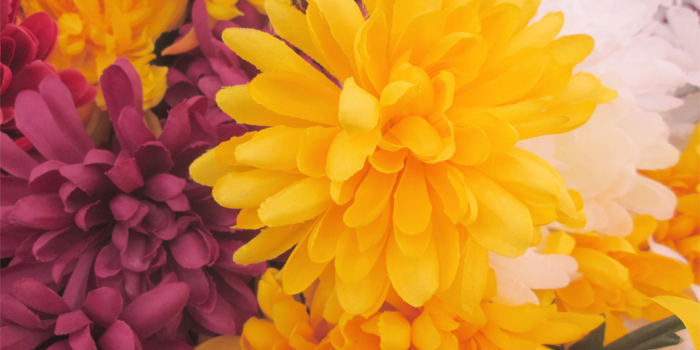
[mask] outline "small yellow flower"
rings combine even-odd
[[[74,68],[80,70],[90,83],[97,84],[102,71],[120,57],[129,59],[139,73],[143,85],[144,101],[144,108],[149,108],[159,103],[167,89],[165,77],[168,68],[153,66],[148,63],[156,57],[153,52],[155,40],[164,32],[178,27],[184,18],[187,0],[158,1],[152,0],[118,1],[114,0],[90,0],[77,2],[66,0],[23,0],[23,9],[28,13],[45,12],[57,20],[60,33],[58,44],[48,60],[58,69]],[[97,101],[104,103],[100,93]]]
[[[696,126],[694,132],[677,164],[669,169],[645,172],[645,175],[670,187],[678,198],[678,205],[676,209],[676,214],[671,220],[659,222],[658,227],[654,235],[655,240],[675,250],[687,259],[695,274],[695,284],[700,284],[700,197],[698,193],[700,189],[700,126]]]
[[[691,286],[693,276],[689,267],[673,259],[653,253],[639,250],[638,246],[654,232],[656,220],[649,216],[638,216],[634,218],[635,225],[633,233],[624,238],[616,236],[601,236],[596,233],[578,234],[569,234],[559,231],[547,236],[545,252],[551,254],[569,254],[578,261],[581,278],[572,282],[568,286],[555,291],[556,303],[562,310],[594,314],[606,314],[606,328],[605,343],[610,342],[628,333],[622,321],[622,316],[632,319],[644,318],[653,322],[672,314],[653,302],[649,298],[663,295],[686,298],[683,292]]]
[[[420,308],[412,307],[401,300],[395,292],[390,292],[386,303],[376,311],[366,317],[344,313],[339,306],[331,285],[322,279],[313,284],[304,294],[305,304],[284,293],[278,271],[270,268],[259,283],[258,301],[267,319],[251,318],[244,326],[240,341],[235,338],[217,339],[196,350],[220,350],[232,348],[239,342],[243,350],[262,350],[283,349],[306,350],[356,349],[371,350],[432,350],[439,349],[492,350],[501,349],[544,350],[543,344],[560,344],[578,340],[603,322],[602,316],[557,311],[556,305],[541,306],[532,304],[509,306],[484,301],[482,305],[485,315],[483,322],[477,323],[466,322],[439,299],[432,299]]]
[[[585,221],[578,194],[567,191],[559,175],[539,157],[513,146],[520,139],[568,131],[586,122],[598,104],[611,100],[617,93],[606,88],[592,74],[571,72],[592,50],[593,40],[586,35],[556,37],[564,22],[561,13],[547,14],[540,22],[525,26],[536,13],[537,1],[365,1],[367,19],[353,0],[311,0],[304,14],[287,2],[269,0],[264,4],[275,32],[313,59],[323,70],[316,69],[284,42],[262,31],[234,28],[224,31],[223,41],[239,55],[263,71],[248,84],[225,88],[216,95],[219,107],[240,122],[270,127],[224,142],[191,165],[194,180],[214,187],[213,196],[224,207],[241,208],[237,227],[253,229],[268,227],[235,254],[234,261],[245,264],[270,259],[297,245],[283,270],[285,293],[296,294],[307,288],[329,264],[335,266],[339,302],[345,311],[355,315],[365,314],[375,305],[381,305],[390,286],[409,304],[418,308],[435,295],[448,293],[472,312],[477,312],[488,273],[487,249],[509,257],[521,255],[537,239],[532,230],[555,220],[580,227]],[[469,281],[456,285],[457,276]]]

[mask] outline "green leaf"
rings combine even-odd
[[[669,332],[657,337],[650,339],[650,340],[636,346],[631,350],[651,350],[658,349],[674,345],[681,343],[684,340],[674,332]]]
[[[676,341],[677,339],[666,334],[678,332],[686,327],[677,316],[672,316],[668,318],[663,319],[640,328],[633,332],[629,333],[604,347],[603,350],[639,350],[656,349],[653,347],[641,347],[646,345],[653,346],[658,343],[663,344],[666,342]],[[669,345],[679,344],[677,342]],[[667,344],[659,347],[668,346]]]
[[[601,325],[592,331],[580,340],[570,346],[568,350],[599,350],[603,349],[605,333],[606,325],[604,321]]]

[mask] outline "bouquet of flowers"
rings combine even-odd
[[[2,0],[2,122],[0,146],[0,350],[161,350],[282,350],[380,349],[385,350],[613,350],[700,349],[700,2],[687,0],[218,0],[125,1],[107,0]]]

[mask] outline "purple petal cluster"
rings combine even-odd
[[[35,91],[29,90],[19,93],[15,102],[16,124],[44,159],[38,160],[29,156],[5,134],[0,134],[2,170],[9,174],[0,180],[0,258],[11,258],[10,265],[0,270],[1,285],[12,286],[29,278],[60,294],[67,306],[54,313],[56,322],[46,327],[59,339],[59,320],[64,314],[82,312],[80,325],[92,324],[89,332],[69,327],[76,332],[88,332],[101,345],[100,334],[114,325],[123,333],[126,329],[120,322],[126,323],[141,342],[178,339],[190,343],[197,342],[190,334],[236,334],[246,319],[259,311],[249,284],[251,278],[265,272],[265,264],[242,266],[233,263],[232,254],[255,233],[232,229],[238,211],[220,207],[212,198],[210,189],[189,181],[188,166],[194,159],[221,141],[247,132],[246,126],[223,120],[209,108],[209,100],[203,96],[189,98],[173,106],[162,126],[162,133],[156,137],[143,121],[141,84],[137,73],[127,60],[120,59],[105,70],[100,81],[115,134],[110,151],[96,148],[81,124],[68,88],[56,77],[46,77]],[[91,292],[108,289],[118,292],[124,305],[119,317],[100,323],[84,309]],[[35,329],[10,318],[2,320],[2,332],[19,338]],[[48,312],[13,292],[13,286],[8,293],[41,319]],[[149,313],[132,311],[147,306],[152,314],[167,315],[160,323],[151,323]],[[0,308],[3,318],[6,312],[4,302]],[[186,293],[185,303],[177,296]],[[70,343],[72,349],[84,348]]]
[[[69,89],[71,94],[70,99],[78,106],[84,105],[95,98],[97,91],[96,87],[89,85],[83,75],[75,69],[69,69],[58,72],[48,63],[43,61],[49,56],[58,38],[58,24],[45,13],[37,13],[23,20],[20,24],[16,24],[20,5],[20,0],[0,0],[0,8],[2,15],[0,19],[1,44],[0,85],[0,127],[3,132],[9,134],[19,146],[26,150],[31,149],[31,144],[18,130],[14,122],[15,100],[19,93],[25,90],[37,90],[40,83],[45,77],[52,76],[60,78]]]
[[[221,35],[224,30],[231,27],[262,28],[265,23],[265,18],[257,12],[253,6],[244,1],[238,1],[237,6],[245,15],[237,17],[232,21],[216,21],[211,29],[208,15],[205,0],[197,0],[193,2],[192,13],[192,22],[183,26],[180,31],[182,37],[193,29],[197,39],[198,47],[178,56],[168,73],[167,78],[168,89],[163,100],[171,107],[186,99],[201,95],[205,96],[209,99],[210,108],[220,114],[221,118],[231,119],[217,108],[215,101],[215,95],[222,87],[236,85],[245,84],[258,72],[253,66],[239,59],[237,55],[222,42]]]

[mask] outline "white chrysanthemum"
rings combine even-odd
[[[669,129],[661,114],[682,105],[684,101],[673,96],[675,91],[686,84],[690,76],[685,66],[679,66],[677,58],[687,54],[662,36],[654,34],[660,23],[655,17],[660,5],[671,6],[670,1],[656,0],[542,0],[541,13],[558,10],[564,13],[566,20],[562,35],[576,32],[590,34],[597,42],[593,53],[577,68],[594,73],[608,86],[618,90],[618,98],[612,103],[599,107],[587,124],[569,133],[526,140],[519,145],[548,160],[561,174],[568,186],[582,194],[589,223],[581,231],[597,231],[604,234],[624,236],[632,231],[632,216],[636,214],[649,214],[660,220],[669,219],[673,214],[676,202],[675,195],[663,185],[637,174],[637,170],[650,170],[671,167],[678,159],[679,151],[668,142]]]

